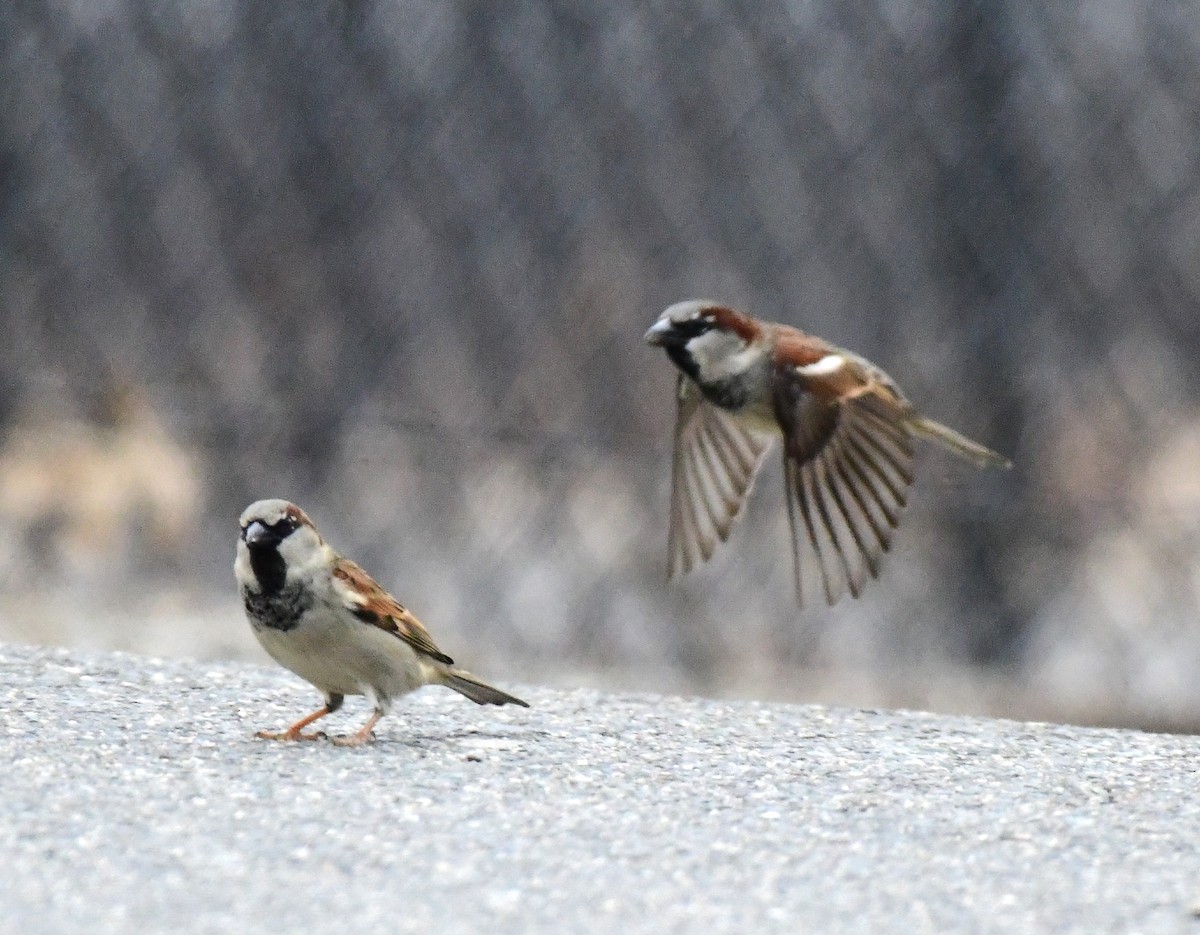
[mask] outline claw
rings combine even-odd
[[[369,733],[364,736],[360,733],[347,736],[341,736],[332,738],[332,743],[340,747],[352,748],[364,745],[370,740],[372,735]]]
[[[313,741],[326,738],[326,734],[321,731],[306,734],[302,732],[303,728],[336,710],[336,706],[332,709],[327,705],[300,720],[283,732],[260,731],[255,734],[255,738],[284,741]]]
[[[372,736],[373,729],[383,714],[377,710],[371,716],[361,729],[353,735],[333,738],[333,744],[343,747],[358,747],[368,742]]]
[[[259,739],[283,741],[314,741],[326,739],[327,735],[322,731],[307,733],[289,730],[282,732],[258,731],[254,736]]]

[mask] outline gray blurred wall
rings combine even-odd
[[[902,704],[1188,728],[1200,720],[1198,308],[1200,15],[1191,4],[817,0],[803,3],[377,2],[17,2],[0,6],[0,532],[0,636],[217,656],[250,652],[229,576],[235,517],[250,499],[275,494],[301,501],[328,535],[424,616],[442,641],[492,675],[681,691]],[[717,297],[849,346],[885,366],[924,410],[1016,459],[1012,474],[977,474],[929,451],[884,577],[859,602],[795,611],[778,466],[770,463],[745,522],[706,570],[684,583],[664,584],[672,370],[639,336],[664,304],[694,295]]]

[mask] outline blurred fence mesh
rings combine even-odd
[[[2,635],[212,654],[246,651],[229,572],[236,514],[252,499],[279,494],[303,503],[326,534],[417,610],[449,648],[490,675],[663,689],[917,704],[1188,727],[1200,711],[1200,412],[1194,363],[1200,344],[1200,50],[1200,16],[1189,5],[1120,0],[1072,3],[843,0],[777,3],[401,2],[14,2],[0,9],[0,412]],[[923,410],[1015,458],[1015,473],[978,475],[927,452],[897,546],[863,600],[796,613],[778,467],[770,464],[745,521],[704,572],[667,587],[664,575],[673,371],[639,339],[662,306],[689,296],[714,296],[854,348],[887,368]]]

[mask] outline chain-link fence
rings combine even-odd
[[[275,494],[302,502],[326,534],[411,604],[449,649],[491,675],[664,689],[910,704],[1189,726],[1200,711],[1200,409],[1193,360],[1200,345],[1200,191],[1200,15],[1187,4],[887,1],[594,3],[566,0],[484,5],[448,0],[170,3],[21,0],[0,9],[0,419],[0,524],[6,636],[197,653],[243,652],[249,645],[230,577],[235,517],[249,500]],[[743,524],[706,570],[669,588],[664,581],[673,370],[639,338],[662,306],[695,295],[714,296],[860,351],[889,370],[923,410],[1016,459],[1016,472],[978,475],[928,451],[896,546],[865,598],[829,609],[795,611],[779,467],[771,463]]]

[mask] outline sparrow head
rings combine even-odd
[[[681,370],[702,386],[741,377],[764,360],[764,329],[754,318],[716,302],[708,300],[686,300],[667,307],[646,333],[645,340],[652,345],[662,347]]]
[[[247,507],[239,519],[240,533],[235,571],[240,579],[254,578],[262,590],[272,592],[281,589],[289,574],[301,574],[324,561],[326,546],[310,519],[298,506],[282,499],[268,499],[255,502]]]

